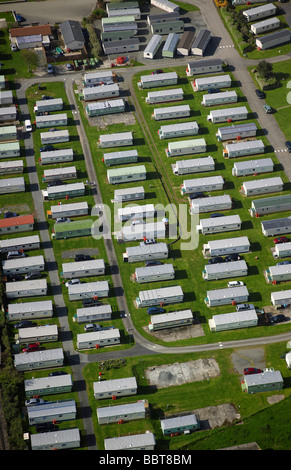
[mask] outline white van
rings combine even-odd
[[[229,283],[228,281],[227,287],[237,287],[244,286],[244,283],[241,281],[230,281]]]
[[[32,131],[32,127],[31,122],[30,120],[25,120],[25,129],[27,132],[31,132]]]

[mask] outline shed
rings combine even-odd
[[[77,309],[74,319],[77,323],[91,322],[98,321],[102,321],[111,320],[112,314],[112,309],[111,305],[107,304],[103,304],[105,305],[101,305],[92,307],[88,307]]]
[[[110,100],[94,102],[89,102],[86,106],[86,112],[88,117],[100,116],[109,114],[113,114],[123,112],[125,111],[126,104],[124,100],[122,99],[113,99],[115,100]]]
[[[291,194],[281,196],[264,198],[260,199],[256,199],[252,201],[250,212],[252,216],[262,215],[279,212],[287,211],[291,211]]]
[[[50,325],[42,325],[34,327],[23,328],[19,328],[18,332],[15,336],[16,343],[20,343],[21,344],[39,342],[37,343],[49,342],[53,342],[58,340],[58,327],[55,323]]]
[[[4,158],[19,157],[20,155],[20,146],[19,141],[14,141],[16,142],[4,142],[0,143],[0,158]]]
[[[191,76],[199,74],[207,74],[213,72],[222,72],[223,70],[223,63],[221,59],[202,59],[197,61],[196,60],[187,64],[186,73],[187,76]]]
[[[192,432],[200,429],[200,424],[195,415],[196,414],[187,414],[189,415],[184,415],[173,417],[168,417],[160,421],[162,431],[165,436],[174,434],[178,433],[179,434],[184,434]]]
[[[102,399],[111,398],[115,399],[122,396],[129,396],[137,394],[137,382],[135,377],[127,377],[125,378],[120,378],[109,380],[104,380],[96,382],[93,382],[93,386],[94,398],[97,400]]]
[[[159,138],[162,139],[168,139],[172,138],[188,136],[197,135],[199,130],[199,127],[196,121],[192,122],[187,122],[162,126],[160,128],[158,131]]]
[[[51,318],[53,315],[53,304],[51,300],[47,300],[43,301],[23,302],[20,303],[8,304],[8,308],[7,313],[9,321],[25,320],[29,319],[40,318]]]
[[[1,122],[6,121],[15,121],[17,118],[17,109],[15,105],[13,105],[11,106],[5,107],[1,107],[0,110],[0,120]]]
[[[159,305],[178,303],[183,302],[184,298],[183,290],[182,290],[181,286],[170,286],[172,287],[167,287],[154,289],[150,290],[142,291],[139,292],[139,296],[135,300],[137,307],[141,307],[141,308],[154,306]]]
[[[166,153],[167,157],[179,156],[184,155],[200,153],[202,153],[206,152],[206,146],[207,148],[206,142],[204,138],[198,138],[194,139],[190,139],[182,141],[181,140],[176,142],[169,142],[168,144],[168,148],[166,149]]]
[[[176,163],[172,165],[173,173],[176,175],[180,175],[187,174],[204,172],[209,171],[215,171],[215,164],[214,159],[210,156],[205,157],[187,160],[180,160],[176,162]]]
[[[235,329],[257,326],[258,322],[258,317],[256,312],[253,308],[253,310],[246,310],[246,311],[221,314],[214,315],[211,319],[208,320],[209,327],[211,332],[216,332]]]
[[[151,0],[150,2],[152,6],[154,6],[169,13],[178,12],[179,12],[180,8],[178,5],[168,0]]]
[[[154,34],[165,35],[171,33],[175,33],[179,34],[184,32],[184,21],[179,19],[176,19],[170,20],[170,18],[167,22],[153,23],[150,25],[151,33]]]
[[[105,71],[95,72],[88,72],[84,74],[84,82],[85,86],[90,86],[98,84],[100,85],[105,84],[109,84],[114,82],[114,75],[112,71],[110,70],[103,70]]]
[[[41,140],[42,144],[48,144],[59,143],[68,142],[70,137],[69,135],[69,131],[67,130],[55,130],[57,131],[52,131],[44,132],[40,133]]]
[[[282,29],[280,30],[275,32],[267,35],[266,36],[262,36],[256,39],[256,46],[257,46],[259,50],[264,50],[268,49],[272,47],[278,46],[285,43],[290,42],[291,37],[291,33],[289,29]]]
[[[32,235],[32,236],[4,239],[0,240],[1,254],[6,253],[9,251],[25,251],[29,250],[38,249],[40,248],[40,240],[39,235]]]
[[[112,84],[106,84],[87,87],[84,88],[81,95],[85,101],[95,100],[114,97],[118,97],[120,95],[120,91],[119,86],[116,82]]]
[[[14,174],[23,173],[23,160],[12,160],[1,162],[0,163],[0,175]]]
[[[195,33],[193,30],[186,30],[182,35],[178,44],[177,49],[177,53],[180,55],[184,56],[188,56],[190,53],[193,42],[194,41]]]
[[[100,135],[99,139],[98,144],[100,148],[106,148],[115,147],[128,146],[133,145],[133,137],[132,132],[123,132],[121,133]]]
[[[97,298],[108,297],[109,293],[109,285],[108,281],[95,281],[97,282],[84,283],[69,285],[68,289],[69,301],[91,298]]]
[[[120,344],[120,331],[116,328],[105,328],[98,331],[93,331],[95,332],[77,334],[77,349],[90,349],[94,348],[97,349],[100,347],[109,346],[113,345]]]
[[[208,90],[212,88],[225,88],[230,87],[232,82],[231,79],[230,75],[226,74],[222,75],[211,76],[207,76],[202,78],[196,78],[193,82],[193,87],[194,91],[203,91]]]
[[[34,228],[34,218],[31,214],[29,215],[14,217],[6,219],[0,219],[0,234],[5,234],[13,232],[19,232],[32,231]]]
[[[244,375],[244,377],[241,385],[243,390],[247,393],[254,393],[270,391],[281,390],[284,385],[284,381],[280,371],[276,371],[272,369],[270,370],[266,369],[261,373],[249,375]]]
[[[78,50],[83,49],[85,44],[85,40],[81,25],[78,21],[71,20],[67,20],[59,25],[59,26],[67,51],[74,51]]]
[[[43,191],[44,197],[44,199],[52,200],[65,198],[67,199],[70,197],[75,197],[84,196],[85,194],[85,187],[84,183],[80,182],[76,183],[64,184],[63,185],[55,186],[48,187],[46,191],[44,193]]]
[[[114,191],[114,202],[122,202],[127,201],[144,199],[145,197],[145,192],[143,186],[138,186],[140,187],[134,187],[117,190]]]
[[[81,440],[79,428],[70,429],[60,430],[54,432],[50,432],[35,434],[30,434],[31,444],[31,450],[43,450],[66,449],[76,448],[80,447],[80,442]]]
[[[243,141],[234,143],[229,143],[225,144],[223,151],[224,157],[231,158],[236,158],[238,157],[264,153],[265,149],[265,146],[262,140],[251,140],[247,141]]]
[[[155,331],[163,329],[173,328],[187,326],[193,324],[193,315],[191,309],[187,309],[189,310],[185,310],[156,315],[152,316],[148,327],[150,331]]]
[[[194,214],[208,212],[219,211],[224,210],[228,210],[232,208],[232,201],[231,197],[227,194],[223,195],[204,198],[199,198],[191,200],[190,205],[190,213]]]
[[[263,173],[273,172],[274,168],[274,164],[272,158],[263,158],[265,159],[253,160],[238,162],[234,163],[232,171],[232,176],[243,176],[254,175],[258,174]]]
[[[150,59],[154,59],[155,56],[162,42],[162,36],[157,34],[154,34],[152,37],[144,50],[143,57],[146,58]]]
[[[182,195],[194,192],[209,191],[209,192],[218,190],[222,190],[225,182],[223,177],[220,175],[208,177],[201,178],[197,178],[188,180],[184,180],[181,186],[181,193]]]
[[[264,5],[249,9],[243,10],[243,14],[247,21],[250,22],[254,21],[258,19],[265,18],[273,15],[276,14],[277,8],[274,4],[270,3]]]
[[[53,237],[56,239],[64,239],[85,236],[92,236],[93,224],[93,219],[82,219],[74,221],[55,224],[53,230]]]
[[[162,108],[158,108],[154,109],[152,116],[155,120],[175,119],[183,117],[189,117],[191,112],[190,107],[189,105],[181,105],[179,106],[173,106]]]
[[[59,204],[55,206],[51,206],[50,213],[51,211],[51,217],[54,219],[64,217],[73,217],[85,215],[88,215],[89,211],[88,204],[85,200],[84,202],[80,202],[68,204]]]
[[[104,162],[107,167],[109,167],[113,165],[125,164],[130,163],[136,163],[138,160],[138,151],[136,150],[127,150],[125,151],[116,152],[104,153],[103,156],[102,161]]]
[[[146,219],[154,218],[156,216],[156,212],[155,205],[153,204],[146,204],[144,205],[137,205],[122,207],[117,210],[117,214],[118,218],[121,222],[124,222],[129,220]]]
[[[192,45],[191,50],[192,54],[194,55],[203,56],[208,45],[211,39],[211,31],[210,31],[206,29],[201,29],[198,33]]]
[[[0,104],[1,106],[13,104],[13,95],[12,90],[6,90],[4,91],[0,91]]]
[[[214,290],[211,291],[207,291],[206,295],[205,302],[208,307],[232,304],[247,302],[249,297],[249,293],[246,286],[240,286],[238,287],[233,287]]]
[[[24,281],[6,282],[6,298],[17,298],[28,297],[47,296],[47,279],[38,279],[36,280]]]
[[[291,242],[285,242],[287,243],[283,243],[277,244],[275,245],[273,255],[278,258],[289,257],[291,256]]]
[[[275,177],[269,178],[259,180],[255,180],[243,182],[242,187],[242,193],[246,196],[256,195],[270,193],[279,192],[283,191],[284,184],[281,177]]]
[[[66,113],[61,113],[63,114],[54,114],[50,115],[36,116],[35,118],[35,122],[36,128],[43,128],[57,126],[67,126],[68,122]]]
[[[58,111],[63,109],[63,102],[62,98],[55,98],[53,99],[45,99],[36,101],[36,105],[34,107],[35,112],[37,112]]]
[[[246,262],[243,260],[236,261],[220,263],[205,265],[202,274],[203,280],[213,280],[224,279],[228,278],[246,276],[248,273],[248,268]]]
[[[14,359],[14,365],[17,371],[24,371],[56,367],[63,366],[64,362],[64,353],[62,348],[55,348],[53,349],[48,349],[34,352],[24,353],[15,354]]]
[[[126,450],[124,451],[133,450],[154,450],[156,444],[155,435],[151,432],[147,431],[144,433],[136,434],[132,434],[127,436],[123,436],[104,439],[104,446],[106,451],[115,451]]]
[[[250,243],[248,237],[244,236],[242,237],[230,238],[226,239],[209,241],[208,243],[203,245],[203,255],[206,257],[212,257],[216,256],[233,254],[244,253],[248,253],[250,250]]]
[[[99,425],[106,424],[115,423],[115,422],[119,423],[123,423],[124,421],[128,421],[140,419],[144,419],[146,414],[145,403],[141,401],[135,403],[118,405],[105,407],[97,408],[97,413],[98,421]]]
[[[291,218],[289,217],[284,217],[282,218],[263,221],[261,222],[262,232],[265,236],[275,236],[284,234],[291,233]]]
[[[16,140],[18,136],[17,131],[17,127],[14,125],[10,126],[1,126],[0,129],[0,141],[3,141]]]
[[[123,255],[123,261],[126,261],[130,263],[135,262],[155,260],[167,259],[169,254],[168,247],[166,243],[154,243],[156,244],[142,245],[134,246],[126,248],[126,252]]]
[[[161,221],[160,222],[146,223],[142,223],[133,225],[129,225],[125,226],[116,234],[117,240],[125,242],[148,239],[164,239],[166,234],[165,223]]]
[[[114,169],[107,170],[107,179],[109,184],[120,184],[128,182],[140,181],[146,179],[146,167],[143,165],[137,165],[135,166],[125,167]]]
[[[236,107],[223,109],[211,110],[209,115],[207,116],[207,120],[212,122],[213,123],[226,122],[230,122],[238,120],[244,120],[248,118],[248,112],[247,107],[244,106],[240,107]]]
[[[267,31],[272,31],[270,30],[278,29],[280,26],[280,21],[279,19],[275,17],[276,18],[270,18],[266,20],[255,23],[252,24],[250,28],[252,32],[256,35],[261,34]]]
[[[105,263],[103,259],[92,259],[94,260],[78,261],[80,262],[62,263],[62,274],[65,279],[71,279],[83,277],[91,277],[105,274]]]
[[[146,103],[151,104],[167,102],[180,101],[182,102],[184,93],[182,88],[179,88],[175,89],[170,89],[157,91],[153,92],[149,92],[146,98],[145,99]]]
[[[160,281],[171,280],[175,278],[175,273],[174,268],[172,264],[163,264],[163,265],[144,267],[135,268],[134,279],[137,283],[155,282]]]
[[[152,88],[175,85],[178,83],[178,76],[176,72],[167,72],[167,73],[144,75],[140,76],[140,80],[138,83],[138,87],[142,89]]]
[[[162,50],[162,57],[173,58],[174,58],[176,53],[178,44],[180,39],[179,34],[173,32],[169,34],[166,40]]]
[[[71,148],[67,148],[69,149],[61,149],[49,151],[41,152],[40,155],[40,159],[39,159],[42,165],[48,164],[63,163],[73,161],[74,159],[73,149]]]
[[[63,375],[51,376],[35,378],[33,377],[29,379],[24,380],[24,384],[25,394],[26,397],[32,397],[46,395],[71,392],[73,387],[72,375],[68,374]]]
[[[210,93],[203,95],[203,99],[201,103],[201,105],[206,106],[214,106],[227,103],[233,103],[237,102],[238,98],[237,94],[235,90],[223,92],[215,93]]]
[[[105,55],[114,54],[128,53],[132,52],[139,51],[140,45],[140,41],[138,37],[132,37],[130,38],[125,38],[121,41],[117,39],[116,41],[107,41],[101,44]]]
[[[15,274],[23,274],[32,272],[36,271],[40,272],[45,270],[45,263],[43,255],[39,255],[37,256],[28,256],[23,258],[17,259],[8,259],[2,261],[2,270],[4,275]]]
[[[240,230],[242,223],[239,215],[232,215],[228,216],[223,216],[215,218],[201,219],[200,221],[200,225],[197,226],[197,231],[200,231],[204,235],[215,233],[219,233],[229,231]]]
[[[70,399],[66,400],[56,401],[54,402],[52,401],[27,407],[28,422],[31,426],[36,424],[47,423],[59,422],[76,419],[77,411],[76,404],[75,400]]]
[[[218,141],[221,141],[234,139],[241,140],[242,138],[251,137],[255,137],[257,133],[257,125],[254,123],[248,123],[244,124],[234,125],[218,128],[216,135]]]
[[[53,181],[57,179],[65,180],[72,179],[76,179],[77,177],[77,170],[75,166],[69,166],[71,167],[66,167],[56,168],[44,170],[43,175],[43,180],[44,182],[48,182]]]
[[[281,291],[276,291],[271,293],[271,303],[276,307],[287,305],[291,304],[291,290],[285,290]]]
[[[0,179],[0,195],[3,194],[9,194],[14,193],[25,192],[25,182],[24,177],[17,177],[13,178],[4,178]]]

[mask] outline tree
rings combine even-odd
[[[269,79],[273,77],[274,76],[273,67],[269,62],[262,60],[264,61],[260,61],[257,66],[257,71],[261,77],[265,79]]]

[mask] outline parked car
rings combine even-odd
[[[153,314],[164,313],[167,311],[163,308],[159,307],[151,307],[147,309],[147,313],[149,314]]]
[[[32,125],[30,120],[25,120],[24,124],[26,132],[32,132]]]
[[[51,432],[54,431],[58,430],[58,426],[52,423],[42,423],[40,424],[36,424],[36,429],[37,433]]]
[[[291,264],[291,261],[285,260],[286,261],[282,261],[276,264],[276,266],[287,265]]]
[[[10,45],[11,49],[11,51],[17,51],[18,49],[16,44],[11,43]]]
[[[154,74],[160,74],[165,72],[161,69],[156,69],[158,70],[155,70],[151,73]]]
[[[21,328],[32,327],[36,325],[33,321],[29,320],[22,320],[19,322],[14,324],[14,328],[18,329]]]
[[[87,331],[99,331],[101,328],[102,327],[98,324],[91,323],[84,325],[84,330]]]
[[[145,263],[146,268],[147,267],[154,266],[163,265],[164,263],[160,261],[149,261]]]
[[[278,237],[273,240],[274,244],[278,244],[288,242],[288,238],[284,236],[280,236],[282,237]]]
[[[214,258],[210,258],[208,261],[208,264],[214,264],[221,263],[225,262],[224,258],[220,257],[212,257]]]
[[[269,324],[274,324],[283,322],[287,321],[287,317],[286,316],[282,314],[279,314],[271,317],[269,322],[271,323]]]
[[[241,259],[240,255],[236,254],[231,254],[229,255],[228,255],[224,258],[225,262],[228,262],[237,261]]]
[[[62,180],[59,180],[58,179],[48,182],[47,187],[52,187],[59,186],[64,184]]]
[[[47,72],[50,74],[54,73],[54,66],[52,64],[48,64],[47,68]]]
[[[68,281],[65,283],[66,288],[67,287],[69,287],[71,285],[79,284],[82,282],[78,279],[72,279]]]
[[[68,373],[64,371],[60,371],[62,370],[58,371],[57,371],[49,373],[49,376],[52,377],[56,376],[67,375]]]
[[[40,348],[40,344],[38,343],[31,343],[27,345],[23,348],[22,347],[22,352],[31,352],[38,351]]]
[[[243,370],[244,375],[250,375],[260,373],[264,372],[260,369],[254,368],[244,368],[244,372]]]
[[[210,218],[214,218],[223,217],[224,215],[225,214],[218,213],[214,213],[210,215]]]
[[[55,222],[56,224],[61,223],[66,223],[71,222],[71,219],[69,218],[64,217],[62,218],[57,218]]]
[[[42,98],[40,99],[45,100],[49,100],[54,98],[52,96],[42,95]]]
[[[82,302],[83,309],[84,308],[90,307],[103,305],[104,304],[100,301],[96,299],[83,299]]]
[[[50,127],[49,132],[52,132],[59,131],[59,129],[55,128],[51,128]]]
[[[244,286],[244,283],[241,281],[229,281],[227,285],[227,287],[235,287]]]
[[[140,246],[142,246],[151,244],[155,244],[158,242],[154,239],[147,239],[142,242],[140,242]]]
[[[17,13],[14,11],[13,11],[15,18],[17,22],[24,22],[25,20],[25,19],[22,15]]]
[[[24,276],[20,274],[14,274],[5,276],[6,278],[6,282],[12,282],[19,281],[23,280]]]
[[[240,311],[251,310],[255,309],[254,305],[252,304],[238,304],[236,307],[236,311]]]
[[[69,71],[73,70],[73,68],[72,64],[67,63],[66,65],[66,69]]]
[[[270,114],[273,113],[273,109],[272,107],[268,105],[264,105],[263,108],[266,114]]]
[[[220,93],[218,92],[222,91],[218,88],[211,88],[208,90],[208,94]]]
[[[259,99],[264,99],[266,95],[265,94],[264,92],[258,89],[256,89],[255,92]]]
[[[26,406],[32,406],[42,404],[46,403],[45,402],[45,400],[40,398],[30,398],[26,400],[25,403]]]
[[[22,251],[9,251],[7,254],[7,259],[13,259],[24,258],[26,256],[24,252]]]
[[[8,218],[17,217],[18,215],[17,213],[8,211],[6,213],[5,211],[4,218]]]
[[[291,141],[286,141],[285,144],[286,148],[290,154],[291,152]]]
[[[50,151],[54,150],[54,146],[50,144],[49,144],[47,145],[46,145],[40,148],[40,152],[43,152]]]
[[[256,307],[255,310],[257,314],[265,314],[265,310],[262,308],[260,308]]]
[[[189,196],[188,196],[190,200],[194,199],[208,197],[202,192],[197,192],[193,193],[190,193]]]
[[[90,260],[93,258],[89,255],[82,254],[79,254],[75,255],[75,259],[74,257],[75,262],[84,261]]]
[[[25,275],[25,279],[27,280],[31,280],[40,279],[42,276],[41,272],[35,271],[33,272],[28,273]]]

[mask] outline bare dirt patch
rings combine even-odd
[[[170,342],[187,339],[204,336],[205,334],[203,329],[200,324],[191,325],[177,328],[170,328],[158,331],[150,332],[153,336],[159,339],[166,342]],[[144,329],[149,332],[147,325]]]
[[[231,356],[231,358],[234,369],[235,372],[243,374],[243,369],[248,367],[252,367],[262,369],[266,367],[264,348],[259,347],[255,348],[236,349]]]

